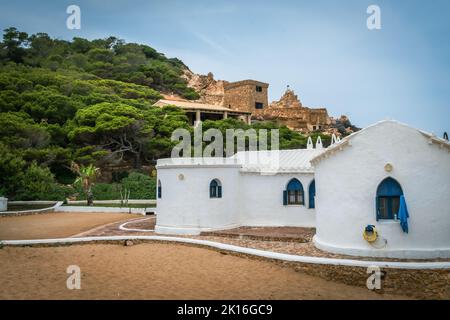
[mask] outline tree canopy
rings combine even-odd
[[[187,67],[177,58],[170,59],[149,46],[126,42],[115,37],[93,40],[75,38],[71,41],[53,39],[44,33],[29,35],[14,28],[4,29],[3,40],[0,44],[0,195],[26,200],[60,198],[71,192],[62,184],[71,184],[75,179],[74,173],[70,170],[72,161],[85,166],[93,164],[100,167],[131,167],[139,173],[142,166],[153,166],[158,158],[170,156],[171,150],[178,143],[171,140],[172,132],[179,127],[193,131],[183,110],[174,106],[161,108],[152,106],[161,97],[162,92],[172,92],[189,99],[197,99],[198,95],[193,89],[189,88],[182,76]],[[256,123],[251,126],[234,119],[204,121],[203,129],[217,128],[225,133],[225,129],[280,129],[280,148],[285,149],[299,148],[306,146],[306,137],[285,127],[279,127],[273,122]],[[133,175],[133,184],[154,185],[154,176],[148,179]],[[96,188],[105,190],[110,188],[100,184]]]

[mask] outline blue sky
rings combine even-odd
[[[347,114],[356,125],[365,126],[382,119],[395,119],[442,136],[443,131],[450,131],[450,0],[381,0],[239,1],[229,0],[187,1],[99,0],[65,1],[0,0],[0,29],[13,26],[29,33],[42,32],[63,39],[79,36],[91,39],[113,35],[128,41],[148,44],[170,57],[179,57],[196,73],[212,72],[216,79],[235,81],[250,78],[270,83],[269,100],[279,99],[288,84],[298,95],[304,105],[311,107],[326,107],[333,116]],[[71,4],[80,5],[82,15],[81,30],[67,30],[66,25],[66,7]],[[381,8],[382,29],[371,31],[366,28],[367,6],[375,4]]]

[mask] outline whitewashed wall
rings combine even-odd
[[[267,176],[247,173],[241,174],[238,166],[186,167],[175,167],[158,168],[158,178],[161,182],[162,188],[162,198],[157,200],[157,220],[156,231],[160,233],[175,234],[198,234],[202,231],[225,229],[240,226],[291,226],[314,227],[315,223],[315,209],[309,209],[308,187],[313,178],[313,174],[284,174]],[[297,178],[302,183],[305,194],[305,205],[283,206],[283,192],[291,178]],[[222,198],[216,199],[209,198],[209,185],[212,179],[220,179],[222,186]],[[178,178],[180,173],[185,177],[182,181]]]
[[[240,199],[241,203],[240,207],[241,217],[240,224],[248,226],[290,226],[315,227],[315,209],[308,209],[309,201],[309,186],[314,177],[312,173],[304,174],[289,174],[263,175],[246,173],[241,175],[240,180],[241,195]],[[295,205],[283,206],[283,190],[285,190],[288,183],[292,178],[297,178],[303,185],[305,201],[305,205]]]
[[[432,144],[419,131],[391,121],[386,121],[366,129],[351,139],[351,145],[321,161],[316,164],[315,170],[317,197],[316,195],[317,231],[314,241],[317,247],[333,252],[357,255],[413,258],[450,257],[450,154],[447,148]],[[379,183],[389,175],[400,183],[405,196],[410,216],[409,223],[409,235],[403,232],[397,221],[376,221],[375,197]],[[363,228],[369,224],[375,225],[381,237],[387,240],[387,246],[382,249],[375,249],[362,238]],[[392,163],[393,169],[391,173],[385,172],[384,167],[386,163]],[[381,246],[382,242],[375,244]]]
[[[237,167],[229,166],[212,166],[210,167],[175,167],[158,169],[158,178],[161,182],[162,190],[162,198],[157,200],[157,220],[156,231],[160,233],[175,234],[198,234],[202,231],[231,228],[238,226],[238,212],[239,208],[237,200],[239,196],[240,188],[238,181],[239,172]],[[212,179],[219,179],[222,185],[222,198],[209,198],[209,186]],[[184,176],[183,180],[178,179],[180,174]]]

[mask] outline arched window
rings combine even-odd
[[[382,181],[379,185],[377,189],[376,203],[377,219],[396,219],[398,214],[400,203],[400,196],[404,194],[400,185],[394,178],[388,177]]]
[[[315,208],[315,199],[316,191],[315,184],[315,180],[314,180],[310,183],[309,188],[309,208]]]
[[[222,187],[221,182],[217,179],[215,179],[210,182],[210,198],[222,198]]]
[[[157,189],[157,197],[160,198],[162,197],[162,191],[161,182],[162,181],[158,180]]]
[[[295,178],[294,178],[289,181],[289,182],[286,189],[283,193],[283,204],[286,205],[303,205],[304,203],[304,196],[303,187],[299,180]]]

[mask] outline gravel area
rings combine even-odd
[[[220,231],[208,232],[202,232],[201,236],[208,236],[223,237],[256,240],[273,241],[294,242],[302,242],[300,243],[310,242],[315,233],[315,228],[286,227],[241,227],[238,228]]]
[[[69,213],[63,212],[51,212],[32,215],[0,217],[0,240],[13,240],[36,239],[43,239],[69,237],[82,232],[113,222],[123,223],[126,220],[138,217],[138,215],[122,213],[91,213],[73,212]]]

